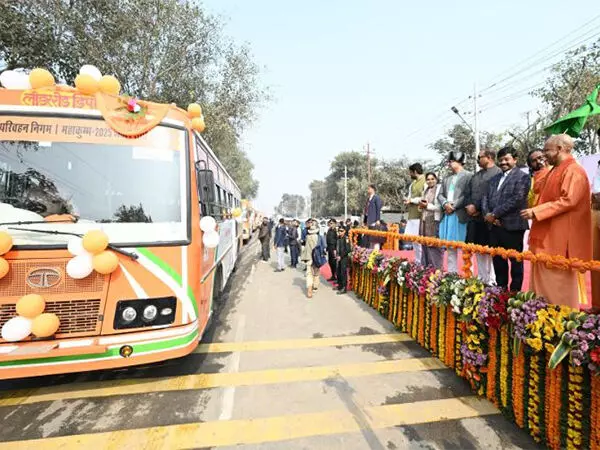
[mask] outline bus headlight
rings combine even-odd
[[[136,310],[132,307],[128,307],[123,310],[122,314],[122,318],[124,322],[129,323],[133,321],[134,321],[137,316],[137,314]]]
[[[156,306],[152,305],[149,305],[144,308],[143,313],[143,318],[147,321],[152,321],[156,318],[157,314],[158,311]]]
[[[173,296],[168,297],[149,298],[139,299],[125,299],[117,302],[113,325],[114,330],[125,329],[129,329],[169,325],[175,322],[177,310],[177,299]]]

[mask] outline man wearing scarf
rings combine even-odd
[[[589,180],[583,167],[579,165],[571,154],[574,144],[573,139],[565,133],[549,137],[544,146],[544,155],[548,163],[553,167],[545,178],[536,206],[523,210],[520,215],[525,219],[533,220],[529,241],[530,250],[534,253],[543,253],[587,260],[592,258],[592,234]],[[546,267],[544,263],[532,264],[531,279],[531,290],[544,297],[552,303],[566,305],[576,309],[582,304],[587,304],[586,288],[583,275],[577,271]]]

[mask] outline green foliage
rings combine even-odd
[[[368,177],[367,160],[364,154],[354,151],[339,153],[332,162],[329,175],[323,180],[314,180],[309,186],[311,192],[312,210],[312,215],[316,217],[339,216],[344,215],[344,167],[347,167],[348,185],[348,214],[362,216],[367,197]],[[404,160],[377,160],[372,157],[371,162],[372,175],[371,182],[376,185],[384,206],[395,210],[404,209],[403,201],[404,196],[411,181],[408,174],[408,163]]]
[[[240,187],[244,197],[252,198],[257,194],[258,184],[252,175],[253,165],[239,146],[239,137],[244,128],[252,122],[259,106],[268,99],[268,92],[259,84],[259,69],[246,46],[235,45],[223,33],[223,28],[218,19],[206,12],[198,2],[171,0],[10,0],[0,3],[0,15],[2,22],[0,29],[0,61],[5,61],[6,69],[43,67],[48,69],[62,82],[72,84],[81,66],[85,64],[93,64],[106,74],[113,74],[120,80],[123,93],[160,102],[175,103],[183,107],[194,101],[203,105],[207,127],[204,136]]]
[[[462,124],[457,124],[447,132],[447,136],[436,141],[428,146],[433,150],[440,155],[440,161],[436,168],[440,171],[446,166],[446,162],[449,154],[452,151],[465,153],[467,157],[465,167],[467,170],[474,171],[476,162],[475,147],[475,142],[473,133],[469,128]],[[501,134],[497,134],[486,132],[480,132],[480,148],[490,147],[496,149],[503,143],[504,136]]]
[[[283,216],[297,218],[301,216],[304,211],[306,205],[304,197],[302,195],[294,194],[288,194],[286,193],[282,195],[282,198],[276,210],[277,213]]]
[[[549,110],[546,120],[547,125],[566,114],[582,105],[587,97],[600,83],[600,39],[593,43],[578,48],[567,53],[563,59],[552,67],[550,75],[543,86],[533,92],[533,95],[539,98]],[[600,127],[600,117],[596,116],[590,118],[576,143],[575,151],[579,154],[597,153],[600,150],[597,131]]]

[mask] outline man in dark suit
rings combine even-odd
[[[329,228],[326,234],[326,241],[327,247],[328,261],[330,268],[331,272],[331,276],[327,281],[337,281],[337,267],[336,252],[338,235],[337,230],[337,224],[335,219],[330,219],[328,223]]]
[[[491,179],[487,193],[483,199],[482,211],[484,215],[484,219],[490,228],[490,246],[523,251],[523,236],[529,226],[527,221],[521,217],[520,211],[527,208],[527,200],[531,182],[529,175],[518,168],[515,149],[511,147],[504,147],[498,153],[498,164],[502,172]],[[497,285],[505,288],[509,288],[508,261],[500,256],[494,256],[493,261]],[[511,258],[511,264],[510,273],[511,277],[510,290],[516,292],[521,290],[523,279],[523,263]]]
[[[380,226],[382,203],[381,199],[376,192],[376,188],[374,184],[369,184],[368,191],[369,197],[366,204],[364,214],[364,225],[368,226],[369,229],[376,229]],[[375,248],[377,244],[377,239],[373,239],[373,237],[369,237],[368,242],[370,248]]]

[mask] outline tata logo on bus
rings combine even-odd
[[[56,286],[60,281],[62,277],[61,272],[55,269],[51,268],[38,268],[29,272],[26,277],[26,281],[29,286],[33,288],[50,288]]]

